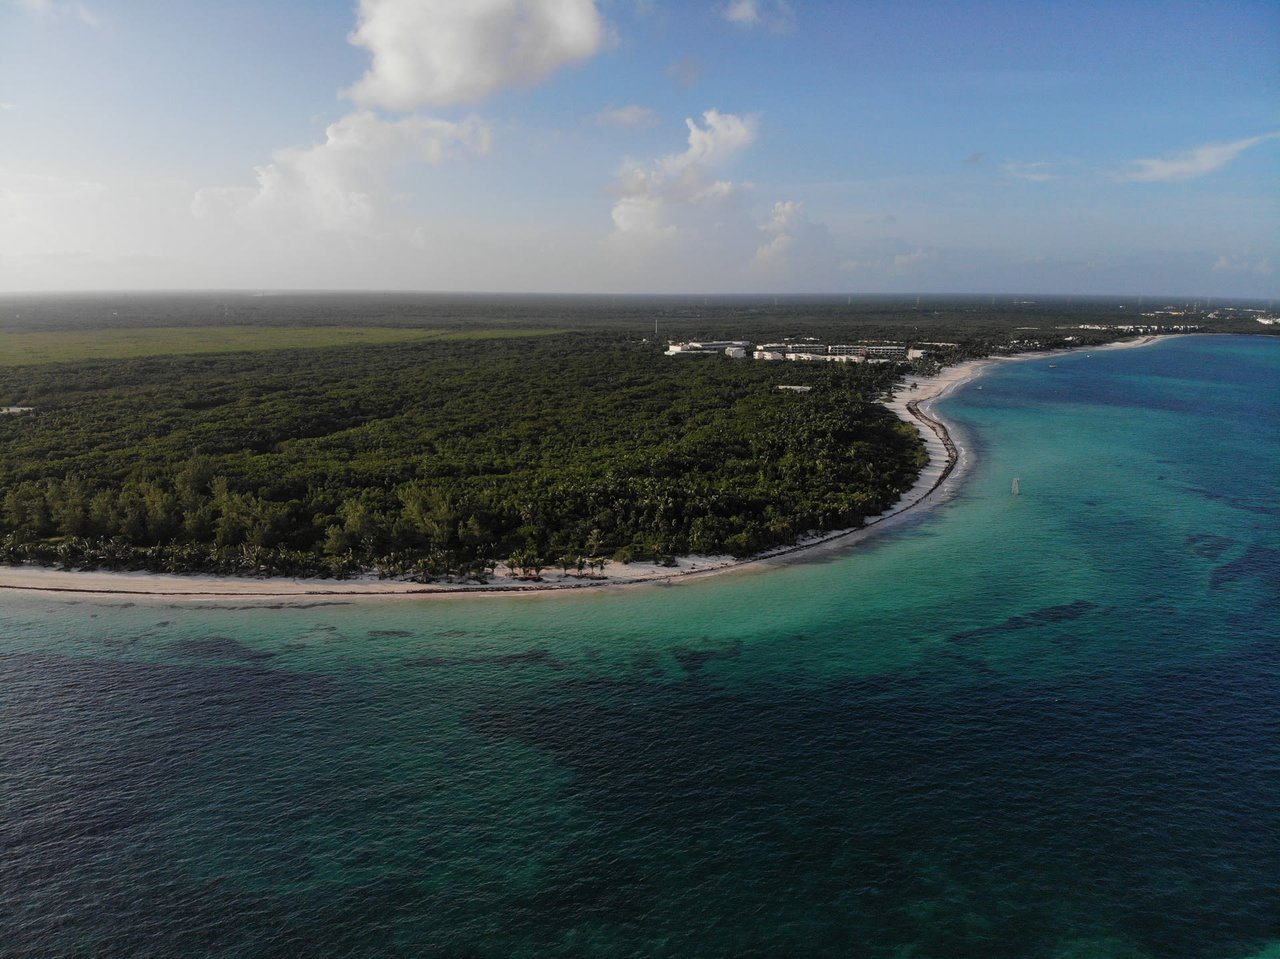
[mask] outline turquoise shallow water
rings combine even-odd
[[[365,604],[306,603],[280,608],[79,602],[6,594],[0,619],[0,953],[17,956],[272,955],[540,956],[1276,957],[1280,931],[1280,341],[1194,337],[1149,348],[1005,365],[945,403],[977,454],[977,468],[947,504],[835,558],[764,572],[612,594]]]

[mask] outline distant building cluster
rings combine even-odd
[[[670,344],[666,352],[667,356],[686,355],[726,355],[736,358],[745,358],[747,351],[753,345],[748,341],[701,340]]]
[[[1160,324],[1082,324],[1073,328],[1094,330],[1144,334],[1179,333],[1192,333],[1200,331],[1203,327],[1193,324]],[[1157,313],[1148,313],[1143,316],[1158,316],[1163,314]]]
[[[1223,308],[1208,314],[1210,319],[1247,319],[1251,317],[1257,322],[1264,325],[1275,325],[1280,322],[1280,318],[1270,312],[1259,309],[1241,308]]]
[[[734,358],[746,358],[749,354],[754,360],[779,361],[871,362],[889,362],[923,358],[931,349],[911,349],[904,345],[894,343],[822,344],[811,338],[803,338],[753,345],[749,341],[707,340],[670,344],[665,353],[669,356],[692,355],[724,355]],[[955,344],[921,344],[931,348],[947,348]]]

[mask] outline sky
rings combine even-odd
[[[0,292],[167,289],[368,289],[450,291],[658,293],[950,293],[1134,294],[1270,298],[1280,292],[1280,2],[979,2],[716,0],[0,0]]]

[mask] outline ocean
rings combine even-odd
[[[833,956],[933,959],[1277,959],[1280,948],[1280,339],[1206,336],[1000,366],[938,404],[975,453],[975,466],[945,503],[847,551],[780,568],[609,593],[395,601],[191,604],[0,594],[0,954],[7,956],[424,956],[428,957]]]

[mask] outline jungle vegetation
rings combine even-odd
[[[486,574],[501,562],[530,575],[551,564],[580,569],[601,561],[726,552],[741,556],[786,543],[807,531],[850,526],[890,505],[912,481],[924,459],[917,437],[874,400],[900,375],[894,364],[820,369],[704,358],[671,360],[648,344],[620,342],[607,334],[413,342],[392,345],[148,358],[18,367],[0,372],[0,404],[33,408],[31,412],[0,417],[0,560],[169,571],[342,575],[364,568],[425,577]],[[777,390],[782,383],[811,385],[809,393]]]
[[[791,335],[835,341],[949,342],[911,372],[973,356],[1106,342],[1124,335],[1107,326],[1135,321],[1139,303],[956,299],[787,298],[780,304],[750,298],[608,297],[483,297],[395,294],[0,296],[0,407],[32,407],[31,412],[0,416],[0,561],[159,571],[343,576],[363,569],[422,578],[489,575],[499,564],[528,577],[554,565],[583,572],[606,562],[694,553],[746,555],[793,542],[803,533],[852,526],[887,507],[911,484],[925,458],[917,436],[877,402],[908,369],[905,364],[845,365],[748,362],[718,357],[664,358],[665,340],[710,337],[765,341]],[[1238,314],[1218,326],[1255,330],[1249,316]],[[780,385],[810,386],[807,393],[777,390]]]
[[[26,366],[94,359],[136,358],[163,355],[191,355],[271,350],[326,348],[336,346],[389,344],[429,340],[484,339],[557,334],[554,328],[500,328],[464,332],[447,330],[373,326],[339,327],[217,325],[215,334],[207,328],[189,326],[70,329],[9,332],[0,330],[0,366]]]

